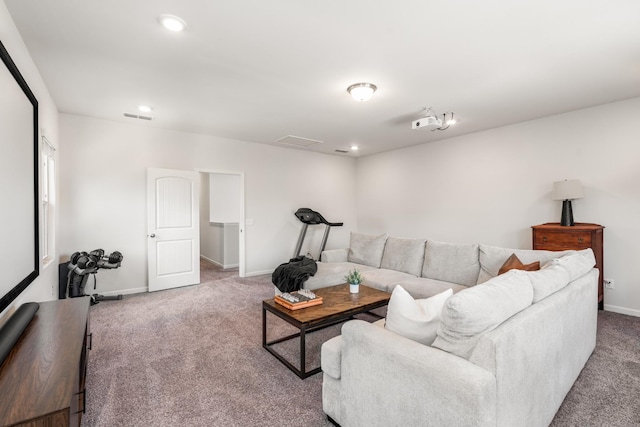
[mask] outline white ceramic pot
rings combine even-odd
[[[349,284],[350,289],[350,293],[354,294],[359,293],[359,284]]]

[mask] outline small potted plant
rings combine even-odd
[[[344,277],[350,287],[350,293],[354,293],[354,294],[359,292],[359,285],[363,282],[364,278],[357,269],[351,271]]]

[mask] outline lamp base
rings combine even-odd
[[[560,222],[562,226],[574,226],[574,221],[573,217],[571,200],[564,200],[563,203],[561,222]]]

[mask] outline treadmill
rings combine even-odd
[[[328,222],[320,213],[308,208],[300,208],[295,213],[295,215],[303,224],[293,257],[294,258],[299,257],[306,234],[309,225],[316,225],[323,224],[325,225],[325,229],[321,244],[319,255],[324,251],[331,227],[336,227],[343,226],[343,222]]]

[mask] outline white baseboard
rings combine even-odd
[[[200,258],[205,260],[215,265],[222,267],[222,265],[218,262],[205,256],[201,254],[200,257]]]
[[[239,268],[239,264],[222,264],[205,256],[201,255],[200,254],[200,258],[201,258],[223,269]]]
[[[100,295],[109,296],[115,296],[120,294],[124,295],[140,293],[144,293],[148,292],[148,287],[139,287],[141,288],[137,288],[125,289],[116,291],[98,292]]]
[[[226,264],[222,266],[223,269],[227,269],[238,268],[239,266],[239,264]]]
[[[629,308],[604,304],[604,310],[627,315],[638,317],[640,317],[640,310],[630,309]]]

